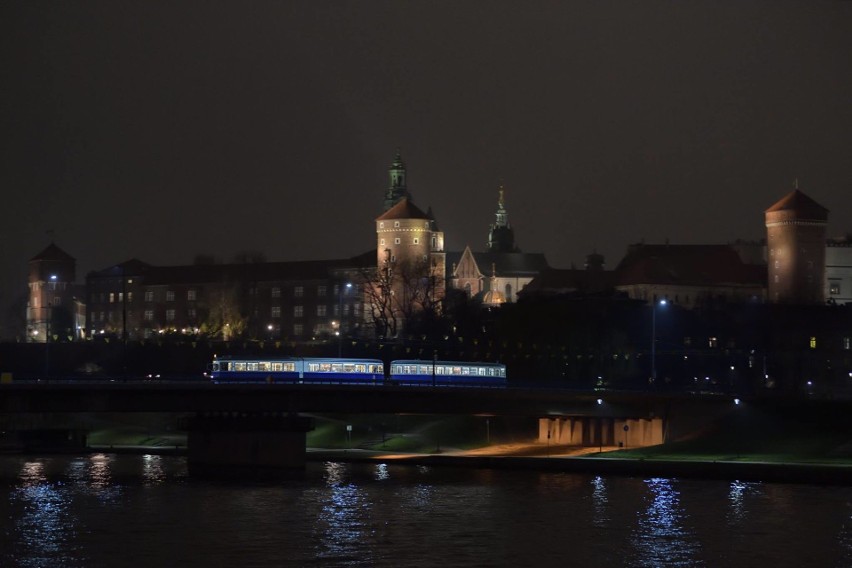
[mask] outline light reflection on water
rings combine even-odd
[[[375,464],[310,463],[304,475],[284,482],[216,482],[187,478],[184,457],[94,455],[88,456],[0,457],[0,566],[44,567],[133,566],[399,566],[416,567],[555,565],[594,567],[694,566],[723,567],[852,566],[852,488],[713,481],[635,478]]]
[[[18,566],[26,567],[59,566],[70,562],[73,554],[74,524],[67,511],[68,503],[62,484],[49,481],[45,474],[45,464],[41,461],[25,461],[20,472],[20,486],[12,491],[8,498],[13,511],[17,510],[19,515],[13,527],[10,542],[27,551],[16,560]]]
[[[345,464],[330,462],[325,464],[326,484],[330,490],[329,498],[315,521],[315,533],[318,537],[316,547],[316,556],[318,560],[331,559],[351,565],[363,564],[372,565],[371,550],[367,547],[371,504],[364,496],[360,488],[347,479],[349,467]]]
[[[605,527],[609,523],[609,519],[607,511],[608,500],[607,493],[607,485],[605,480],[600,476],[596,476],[591,481],[593,488],[592,498],[593,504],[593,508],[592,525],[599,527]]]
[[[648,507],[643,511],[638,511],[638,524],[632,535],[632,544],[637,556],[639,566],[704,566],[703,561],[699,558],[700,544],[686,526],[687,519],[680,502],[680,496],[673,480],[664,478],[653,478],[644,481],[649,491],[645,498]]]

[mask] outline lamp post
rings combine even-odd
[[[337,333],[338,337],[338,357],[342,357],[343,321],[343,312],[344,296],[354,286],[350,281],[341,286],[339,291],[338,312],[339,320]]]
[[[667,299],[661,299],[658,303],[655,299],[652,305],[652,318],[651,341],[651,382],[655,383],[657,378],[656,363],[656,350],[655,346],[656,342],[656,311],[657,305],[663,306],[667,305]]]

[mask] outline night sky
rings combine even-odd
[[[433,208],[450,250],[484,250],[501,182],[519,247],[526,252],[544,252],[553,267],[582,266],[585,255],[597,249],[614,268],[631,242],[718,243],[764,237],[763,211],[799,183],[800,188],[830,210],[829,235],[852,233],[852,1],[519,1],[209,2],[171,1],[37,2],[0,2],[0,141],[0,179],[4,211],[0,234],[0,318],[26,290],[26,262],[52,240],[78,260],[78,276],[135,257],[153,264],[189,264],[199,252],[228,261],[241,251],[260,251],[271,261],[349,257],[375,246],[374,218],[381,213],[388,167],[398,146],[407,165],[409,188],[418,207]]]

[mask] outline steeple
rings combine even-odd
[[[495,221],[490,227],[488,242],[488,248],[489,252],[518,252],[514,240],[514,232],[509,223],[508,218],[508,213],[505,207],[504,196],[505,191],[501,184],[498,193],[498,204]]]
[[[397,148],[394,160],[388,170],[389,176],[389,186],[384,199],[384,210],[387,211],[402,199],[409,196],[406,183],[406,171],[405,164],[401,158],[400,148]]]

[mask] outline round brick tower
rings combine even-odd
[[[767,232],[768,266],[768,300],[772,303],[797,304],[824,304],[825,257],[828,210],[803,193],[797,188],[765,211],[765,221]]]

